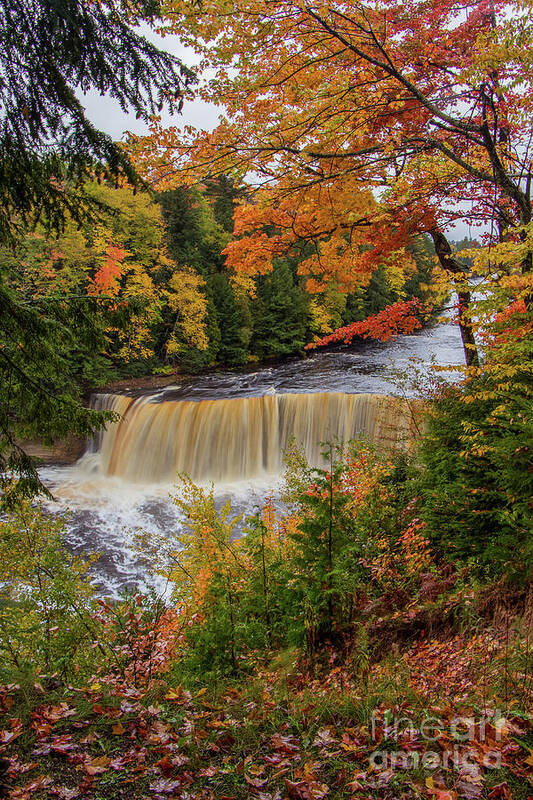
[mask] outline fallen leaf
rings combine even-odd
[[[49,793],[55,797],[57,797],[61,800],[72,800],[80,796],[80,790],[77,788],[68,788],[63,786],[61,787],[53,787],[49,789]]]
[[[20,718],[14,718],[10,720],[11,730],[8,729],[0,731],[0,744],[8,744],[21,735],[22,731],[22,724]]]
[[[34,792],[43,790],[53,784],[50,777],[41,775],[41,776],[23,787],[21,787],[10,792],[10,800],[25,800],[25,798],[30,796]]]
[[[246,782],[251,786],[258,789],[263,787],[268,783],[268,779],[253,778],[253,777],[248,776],[245,771],[243,774]]]
[[[150,783],[149,787],[150,791],[165,794],[173,794],[176,790],[180,788],[181,782],[176,780],[168,779],[162,779]]]
[[[506,781],[493,787],[488,795],[489,800],[500,800],[501,797],[504,800],[512,800],[512,794],[507,782]]]
[[[125,729],[121,722],[118,722],[112,726],[112,733],[115,735],[122,735],[125,733]]]
[[[101,756],[95,758],[91,760],[89,764],[85,764],[84,767],[85,771],[88,775],[93,776],[101,774],[106,771],[109,766],[111,762],[110,758],[106,756]]]
[[[316,781],[307,781],[293,782],[286,778],[284,778],[285,785],[289,796],[292,800],[322,800],[329,792],[329,787]]]
[[[184,694],[181,686],[177,687],[172,689],[163,697],[167,700],[172,701],[177,701],[179,702],[184,700]]]

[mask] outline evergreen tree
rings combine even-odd
[[[243,340],[243,321],[227,276],[220,273],[212,276],[209,282],[211,293],[216,310],[218,326],[220,331],[220,345],[218,353],[218,361],[231,366],[238,366],[243,364],[247,361],[248,352]]]
[[[228,236],[216,220],[212,209],[204,196],[197,189],[181,188],[163,193],[159,196],[166,226],[169,252],[177,265],[191,267],[205,278],[210,274],[220,271],[224,268],[223,249],[228,240]],[[158,277],[163,283],[168,276],[163,273]]]
[[[360,321],[365,318],[365,289],[359,289],[359,290],[348,295],[346,301],[346,307],[343,316],[343,324],[348,325],[354,322]]]
[[[84,182],[88,173],[119,180],[124,175],[131,184],[143,185],[123,149],[91,124],[77,95],[94,88],[115,98],[122,107],[147,120],[165,104],[172,108],[192,76],[175,57],[160,51],[135,30],[139,22],[155,22],[159,6],[150,0],[118,5],[110,1],[91,3],[68,0],[0,1],[0,105],[2,112],[0,131],[0,244],[14,246],[21,228],[30,228],[37,220],[47,229],[61,230],[68,218],[80,224],[96,215],[101,205],[85,191]],[[10,473],[21,476],[20,491],[29,495],[42,488],[33,464],[17,441],[24,436],[37,436],[48,442],[69,432],[86,436],[103,424],[102,416],[84,408],[69,355],[75,350],[101,346],[101,330],[90,331],[90,307],[94,300],[67,296],[43,298],[29,301],[16,293],[10,270],[5,265],[0,271],[0,475],[4,475],[4,486],[11,486]]]
[[[307,325],[307,317],[302,293],[295,284],[290,268],[284,260],[276,263],[272,273],[258,281],[258,301],[256,301],[254,330],[252,340],[252,350],[260,358],[272,356],[277,357],[289,355],[302,350],[305,344],[305,333]]]
[[[398,298],[397,293],[389,286],[387,282],[384,268],[380,265],[373,273],[370,279],[368,286],[365,291],[363,300],[364,306],[364,318],[377,313],[388,305],[394,303]]]
[[[233,217],[235,206],[237,201],[246,197],[247,193],[245,187],[236,183],[231,176],[222,174],[205,182],[205,196],[211,203],[216,222],[228,233],[233,233]]]
[[[159,198],[166,227],[167,244],[173,262],[155,275],[156,282],[164,286],[171,278],[170,271],[174,270],[176,266],[194,269],[206,281],[207,309],[206,330],[209,342],[208,347],[204,349],[191,346],[181,351],[177,360],[180,367],[185,371],[195,373],[208,367],[220,359],[226,363],[243,363],[242,361],[228,362],[218,353],[222,343],[222,334],[218,320],[218,314],[209,280],[224,269],[223,249],[228,240],[228,236],[216,219],[213,210],[199,189],[180,188],[160,194]],[[163,353],[169,333],[174,329],[175,315],[168,307],[162,312],[163,323],[160,329],[160,339],[158,343],[158,352]],[[226,337],[226,345],[230,347],[229,337]]]
[[[132,184],[143,185],[123,148],[91,123],[77,94],[93,88],[114,98],[122,107],[147,120],[166,104],[171,110],[193,76],[176,57],[161,51],[136,31],[134,26],[142,22],[155,23],[160,7],[152,0],[140,0],[122,7],[111,0],[93,3],[76,0],[37,0],[14,3],[9,0],[0,0],[0,105],[2,112],[0,135],[1,170],[0,239],[4,241],[14,235],[17,221],[39,218],[60,229],[66,211],[78,221],[83,220],[92,200],[84,193],[84,183],[88,170],[113,178],[125,175]]]
[[[407,297],[417,297],[423,301],[429,296],[428,288],[431,282],[433,269],[435,264],[435,251],[433,243],[429,236],[423,235],[415,238],[409,246],[409,250],[416,264],[416,270],[407,280],[405,286],[405,293]]]

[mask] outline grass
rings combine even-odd
[[[312,800],[349,798],[353,800],[451,800],[485,798],[503,782],[510,790],[503,800],[526,800],[533,792],[526,760],[533,749],[533,729],[526,695],[520,696],[523,679],[514,682],[515,694],[503,698],[501,669],[506,649],[491,655],[491,669],[482,672],[484,639],[454,637],[407,642],[364,671],[355,669],[349,660],[338,666],[334,651],[329,650],[311,672],[306,671],[296,649],[283,650],[245,676],[193,680],[177,666],[139,693],[112,683],[72,689],[52,679],[25,674],[17,675],[19,687],[3,695],[11,704],[0,727],[9,731],[10,719],[21,719],[22,733],[4,748],[3,757],[11,760],[11,771],[4,779],[6,795],[14,800],[45,800],[56,789],[60,798],[86,797],[92,800],[161,800],[174,797],[208,800],[257,798],[261,800]],[[507,748],[503,768],[483,770],[481,794],[469,796],[458,769],[395,768],[391,770],[372,769],[372,755],[376,750],[389,757],[397,751],[415,752],[439,751],[439,744],[391,735],[381,726],[398,716],[410,718],[417,729],[426,716],[442,716],[445,749],[457,743],[446,732],[453,714],[465,713],[480,716],[490,703],[506,711],[511,725],[501,746]],[[507,669],[523,668],[523,652],[508,659]],[[51,786],[26,790],[41,775],[51,778]],[[49,745],[53,750],[36,755],[35,750]],[[376,712],[377,730],[372,731],[371,716]],[[47,714],[58,717],[46,728]],[[473,681],[481,677],[485,679],[483,687]],[[434,787],[450,796],[432,793]]]

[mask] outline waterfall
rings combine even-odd
[[[362,436],[385,446],[401,445],[416,436],[416,426],[407,402],[392,397],[374,394],[323,393],[283,394],[241,398],[194,401],[165,401],[154,395],[135,398],[118,395],[100,395],[95,398],[95,406],[112,410],[120,415],[120,421],[110,424],[92,446],[98,453],[101,471],[106,475],[117,476],[136,483],[171,482],[178,473],[186,473],[195,481],[227,482],[278,474],[282,471],[283,452],[293,437],[302,448],[311,464],[321,464],[321,442],[345,442]]]

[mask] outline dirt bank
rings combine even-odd
[[[21,445],[25,451],[29,455],[47,464],[71,464],[77,461],[81,456],[85,449],[85,440],[77,437],[72,436],[57,442],[51,447],[47,447],[37,440],[32,440],[21,442]]]
[[[158,389],[173,384],[179,379],[183,379],[191,376],[181,373],[176,372],[168,375],[150,375],[134,378],[134,377],[117,380],[109,383],[94,390],[93,393],[111,393],[139,389]]]

